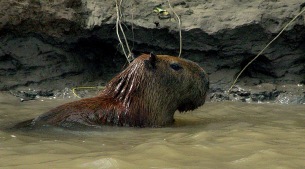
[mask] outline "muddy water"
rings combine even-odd
[[[292,169],[305,168],[305,105],[250,104],[233,102],[208,103],[195,111],[185,114],[177,114],[175,125],[163,128],[146,128],[142,129],[132,128],[105,127],[100,129],[88,131],[72,131],[52,128],[33,131],[12,131],[4,129],[18,122],[33,117],[64,102],[71,101],[66,99],[20,102],[15,98],[3,92],[0,96],[0,168],[82,168],[105,169],[120,168],[124,169],[145,168],[208,168],[217,169],[221,168],[232,169],[255,169],[259,168]]]

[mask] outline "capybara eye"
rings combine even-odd
[[[178,63],[174,63],[170,64],[170,67],[175,70],[177,71],[181,69],[182,69],[182,65],[181,67]]]

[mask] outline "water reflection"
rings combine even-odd
[[[305,122],[305,105],[250,104],[233,102],[209,103],[193,112],[175,115],[176,123],[172,126],[161,128],[147,128],[143,129],[135,128],[103,127],[99,129],[75,131],[53,128],[42,129],[33,131],[13,131],[4,129],[20,121],[35,117],[49,109],[70,100],[53,100],[20,102],[15,98],[5,94],[0,94],[0,167],[7,168],[102,168],[220,168],[301,168],[305,166]]]

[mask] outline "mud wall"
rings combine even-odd
[[[0,90],[8,90],[23,87],[57,89],[82,85],[96,85],[103,84],[123,68],[126,62],[118,44],[115,28],[116,15],[115,6],[115,1],[99,0],[59,0],[45,1],[35,0],[7,1],[1,0],[0,5]],[[182,24],[183,57],[197,62],[204,67],[210,76],[212,91],[227,90],[238,72],[299,12],[305,5],[302,0],[293,0],[289,1],[281,0],[265,0],[261,1],[241,0],[218,1],[214,0],[172,0],[171,4],[176,12],[181,18]],[[302,14],[243,74],[237,84],[243,86],[256,86],[261,84],[288,85],[301,85],[305,83],[305,14]],[[153,51],[157,54],[164,54],[177,55],[179,50],[179,44],[178,23],[168,5],[167,1],[155,0],[142,1],[138,0],[127,0],[122,3],[124,28],[131,48],[137,53]],[[163,17],[152,10],[157,6],[168,11],[171,17]]]

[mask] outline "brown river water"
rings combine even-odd
[[[175,116],[176,121],[173,126],[161,128],[136,128],[102,127],[101,129],[72,131],[67,129],[47,128],[31,131],[7,130],[7,128],[21,121],[32,118],[60,104],[70,101],[72,99],[51,99],[20,102],[17,98],[5,93],[0,93],[0,168],[15,168],[19,169],[32,168],[54,168],[119,169],[162,169],[194,168],[203,169],[297,169],[305,168],[305,105],[254,104],[235,102],[229,102],[207,103],[195,111],[181,114],[177,112]]]

